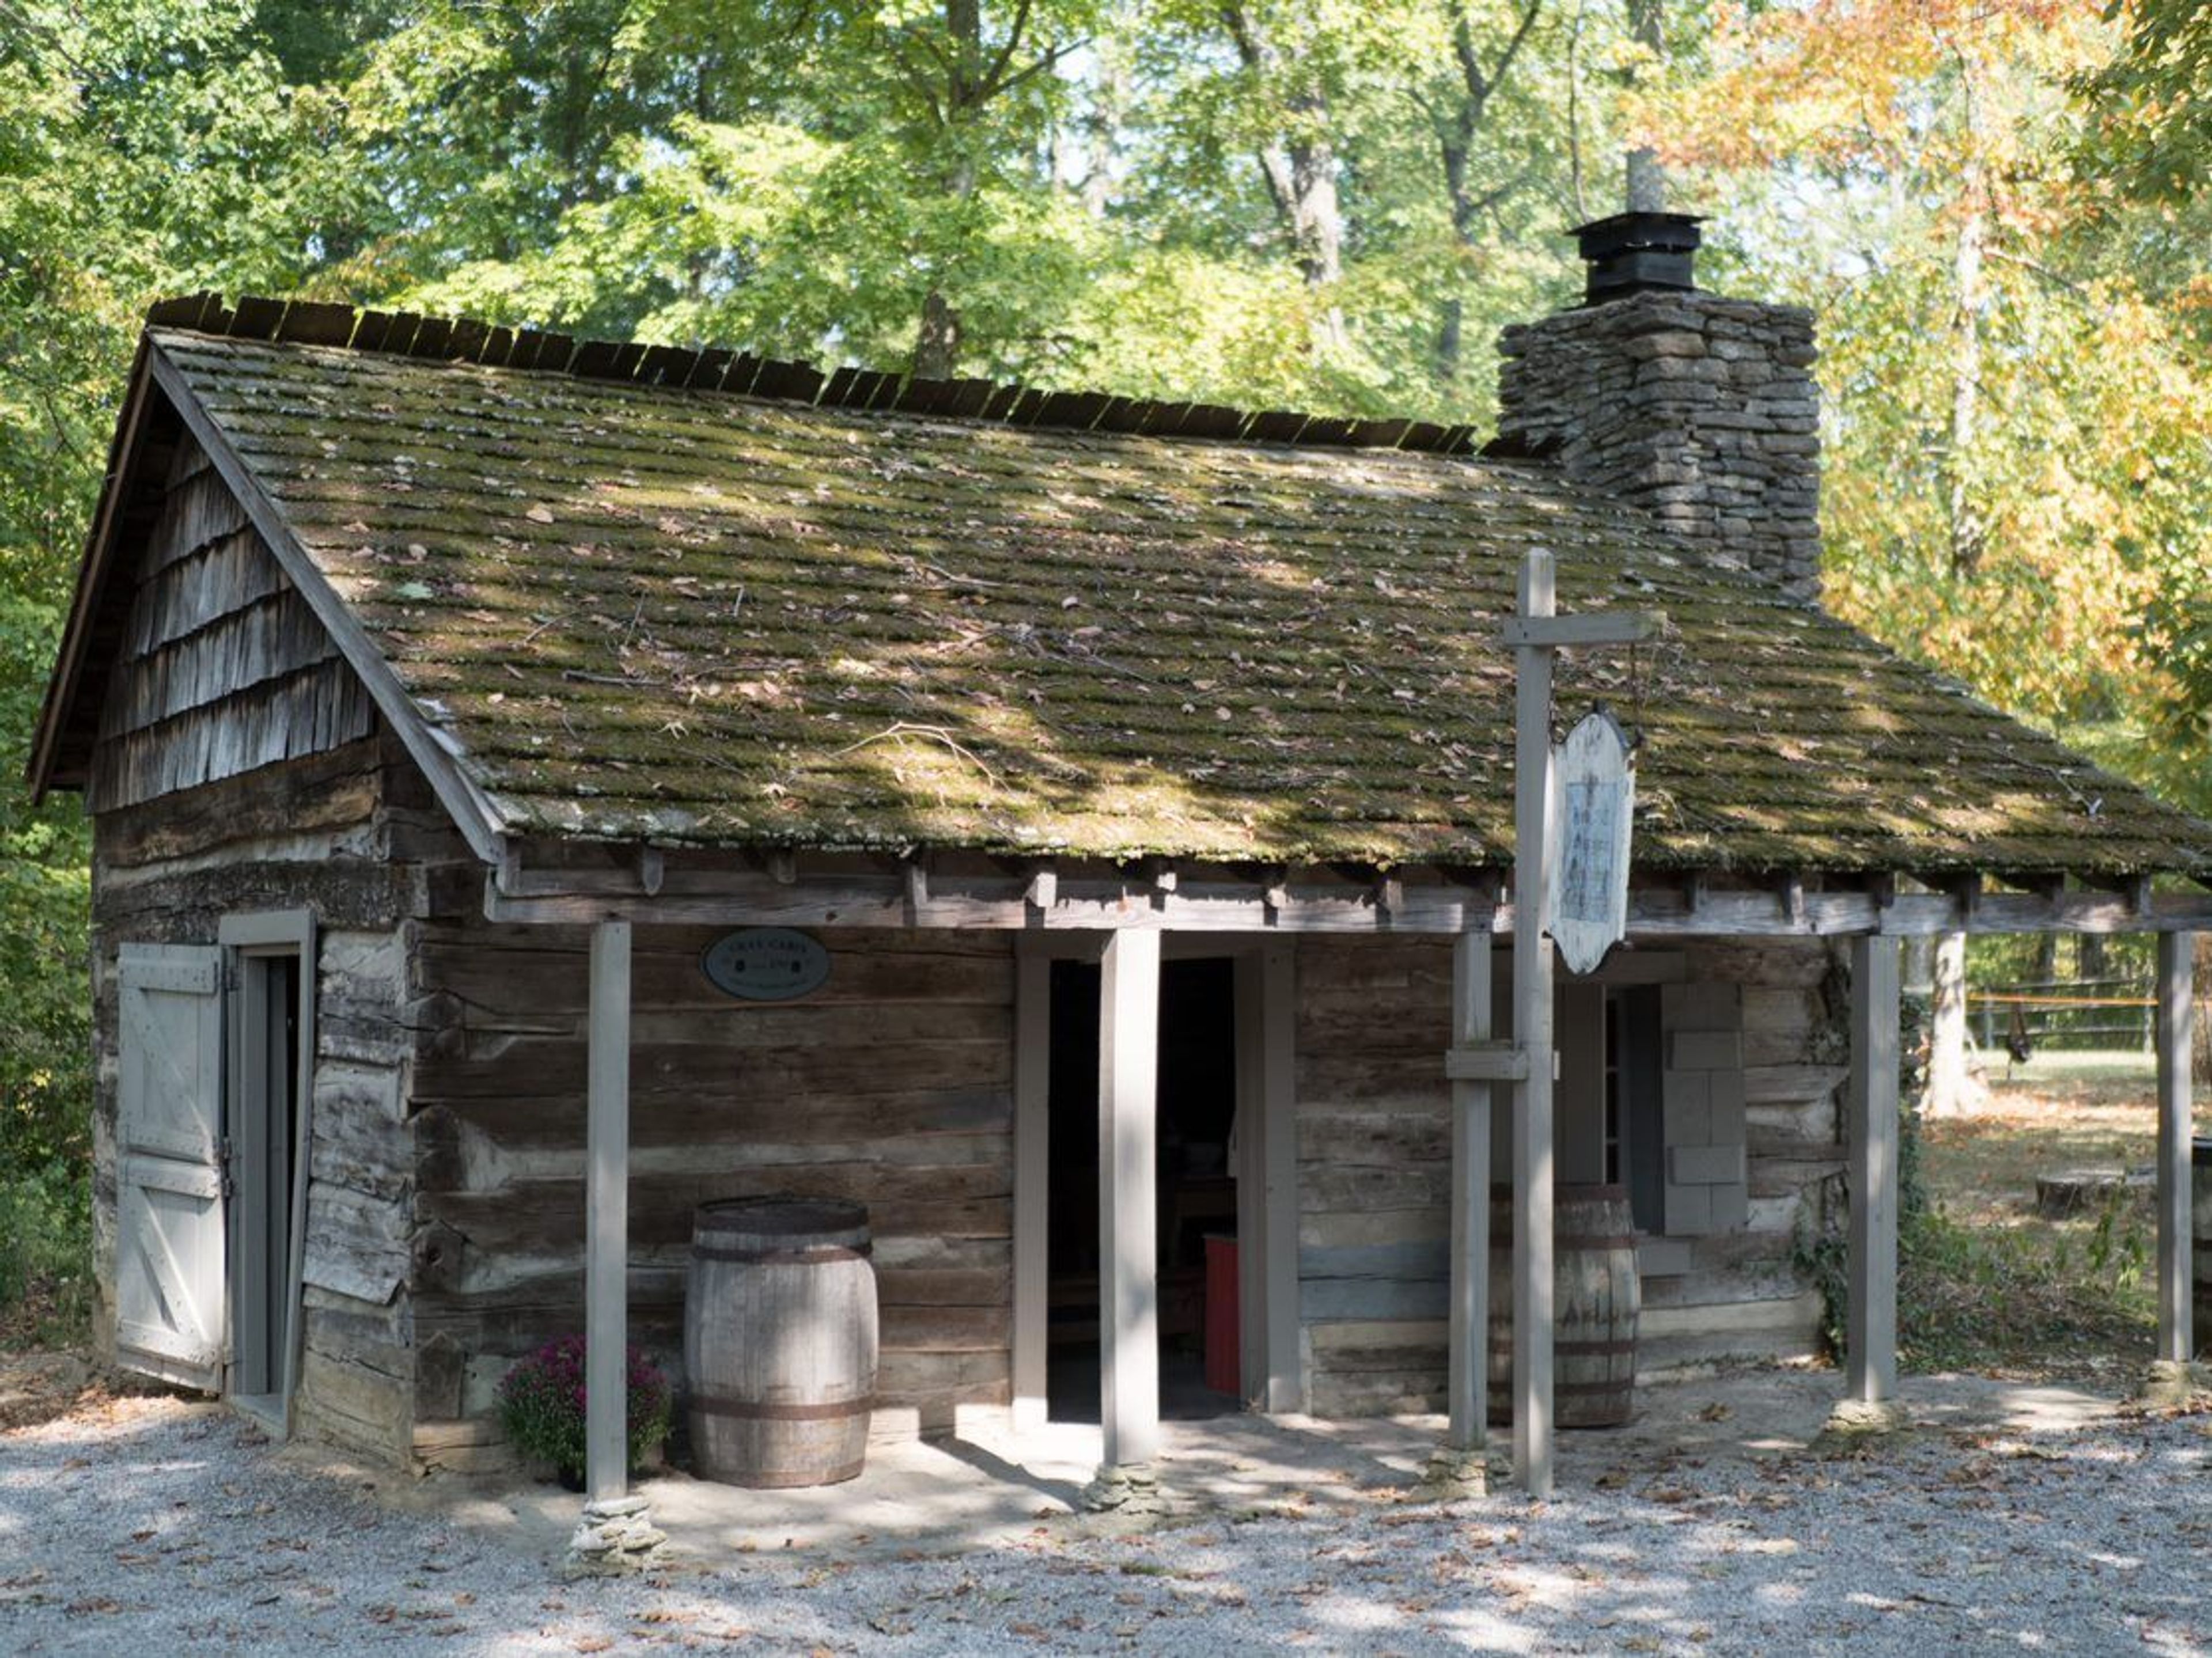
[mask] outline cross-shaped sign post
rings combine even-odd
[[[1516,840],[1513,938],[1515,1096],[1512,1127],[1514,1226],[1512,1409],[1515,1481],[1533,1496],[1547,1496],[1553,1486],[1554,1272],[1553,1248],[1553,981],[1552,942],[1544,931],[1557,850],[1552,818],[1553,752],[1550,729],[1553,652],[1559,647],[1630,645],[1655,636],[1664,619],[1655,613],[1617,612],[1558,616],[1553,556],[1540,549],[1527,554],[1520,574],[1517,614],[1501,626],[1503,641],[1516,648]]]

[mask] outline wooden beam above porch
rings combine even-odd
[[[618,919],[672,925],[915,927],[1020,931],[1111,931],[1129,928],[1228,933],[1511,933],[1515,911],[1490,872],[1401,870],[1369,873],[1325,866],[1285,871],[1182,865],[1167,885],[1152,865],[1042,859],[1021,870],[941,856],[920,879],[913,861],[857,854],[778,857],[772,869],[726,859],[695,861],[672,848],[649,871],[633,855],[589,868],[510,859],[486,879],[485,914],[496,922],[580,925]],[[1707,937],[2164,932],[2212,929],[2212,894],[2064,890],[2055,884],[2032,892],[1894,891],[1880,881],[1804,873],[1782,882],[1706,871],[1688,888],[1679,872],[1665,872],[1629,893],[1629,934],[1648,941]]]

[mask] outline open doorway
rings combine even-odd
[[[1236,963],[1227,957],[1167,962],[1162,967],[1158,1083],[1157,1246],[1161,1413],[1167,1418],[1201,1419],[1238,1410],[1237,1185],[1235,1139],[1238,1094]],[[1100,1351],[1098,1130],[1100,969],[1093,963],[1062,960],[1052,964],[1050,1007],[1048,1351],[1048,1415],[1051,1420],[1091,1423],[1099,1420]]]
[[[226,917],[221,934],[228,954],[224,1119],[229,1353],[226,1391],[234,1400],[280,1435],[289,1430],[289,1402],[296,1381],[313,1044],[311,989],[312,922],[302,914]]]

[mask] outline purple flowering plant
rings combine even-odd
[[[501,1422],[510,1443],[525,1456],[551,1463],[562,1478],[577,1482],[584,1476],[586,1453],[586,1341],[581,1334],[558,1337],[515,1363],[501,1380],[497,1396]],[[673,1389],[666,1376],[637,1346],[628,1347],[626,1369],[628,1459],[631,1472],[666,1437],[670,1426]]]

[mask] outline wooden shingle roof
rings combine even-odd
[[[1547,467],[1473,456],[1464,432],[1127,405],[947,387],[757,365],[737,394],[730,355],[538,345],[461,323],[410,355],[349,313],[299,307],[300,325],[155,326],[149,343],[228,445],[486,804],[500,833],[660,843],[1176,856],[1269,862],[1502,864],[1512,847],[1511,657],[1496,641],[1526,549],[1554,553],[1563,612],[1626,606],[1665,613],[1664,637],[1635,651],[1566,654],[1558,697],[1563,719],[1602,698],[1642,733],[1638,861],[1656,867],[2212,873],[2212,832],[1832,618],[1696,558],[1638,514],[1583,494]]]

